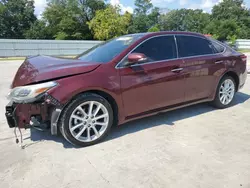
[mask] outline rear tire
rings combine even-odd
[[[236,91],[236,83],[234,79],[230,76],[225,75],[220,81],[218,85],[215,98],[213,102],[212,103],[213,106],[220,109],[226,108],[230,106],[234,98]]]
[[[108,134],[113,123],[113,111],[111,106],[107,100],[101,96],[96,94],[90,93],[86,93],[79,96],[68,104],[62,114],[59,127],[61,133],[66,140],[72,144],[82,147],[93,145],[99,142],[105,138]]]

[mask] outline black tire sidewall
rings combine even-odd
[[[81,147],[93,145],[99,142],[106,137],[113,123],[113,111],[111,106],[106,99],[99,95],[90,93],[87,93],[80,96],[79,96],[74,100],[68,104],[64,111],[62,116],[60,130],[65,139],[69,142],[74,145],[81,146]],[[82,142],[74,138],[71,133],[69,129],[69,120],[71,115],[73,111],[77,107],[81,104],[89,101],[94,101],[99,102],[105,106],[108,111],[109,115],[109,121],[108,126],[103,134],[97,139],[91,142]]]
[[[218,108],[222,108],[221,109],[229,107],[233,101],[234,97],[235,97],[236,89],[237,89],[236,87],[236,83],[234,79],[230,76],[224,76],[220,81],[217,88],[215,99],[213,102],[214,106]],[[229,79],[234,83],[234,94],[233,98],[230,102],[229,104],[225,105],[220,101],[220,88],[222,84],[225,80],[226,80]]]

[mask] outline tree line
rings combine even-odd
[[[170,30],[171,31],[186,31],[197,32],[205,34],[210,34],[215,38],[222,40],[234,40],[237,38],[250,38],[250,10],[244,4],[244,0],[224,0],[213,7],[211,13],[206,13],[202,10],[182,9],[163,11],[152,4],[151,0],[135,0],[135,6],[133,14],[126,12],[122,12],[119,6],[113,6],[103,0],[48,0],[48,5],[39,20],[34,13],[34,0],[0,0],[0,38],[25,39],[45,39],[68,40],[107,40],[121,35],[133,33],[150,32]]]

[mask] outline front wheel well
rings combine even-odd
[[[224,76],[231,76],[234,80],[236,84],[236,89],[238,92],[239,84],[239,79],[238,75],[234,72],[232,71],[227,72]]]

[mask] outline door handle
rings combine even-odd
[[[183,68],[175,68],[177,69],[173,69],[170,71],[175,72],[179,72],[183,70]]]
[[[225,61],[219,60],[214,63],[216,64],[220,64],[224,62]]]

